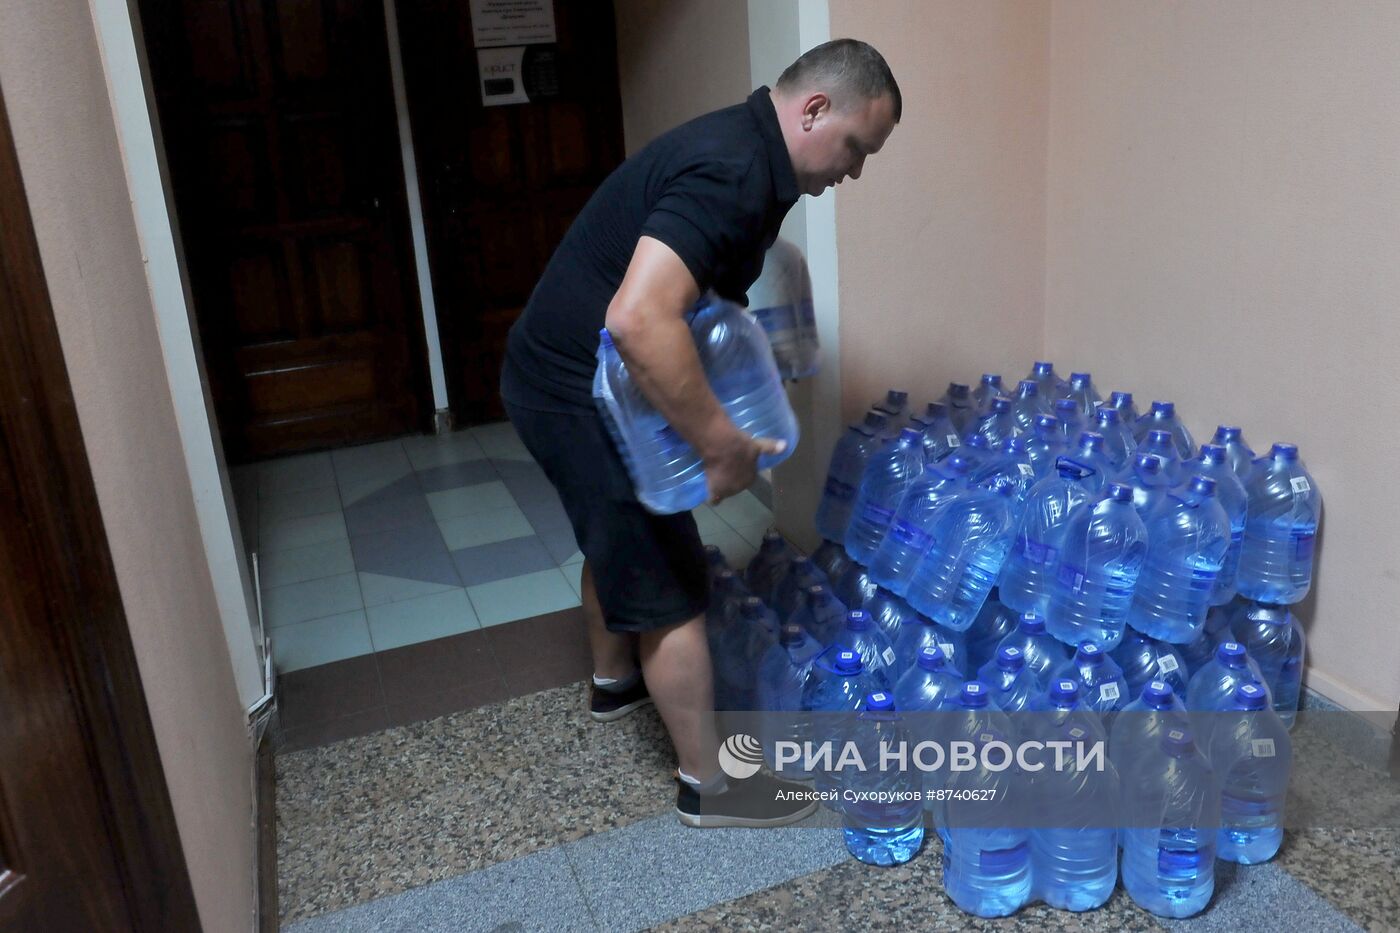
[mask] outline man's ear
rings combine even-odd
[[[817,92],[809,96],[803,104],[802,113],[802,126],[804,131],[810,131],[819,117],[826,115],[831,110],[831,100],[825,93]]]

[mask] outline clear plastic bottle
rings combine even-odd
[[[800,745],[809,738],[808,725],[801,714],[803,692],[811,673],[813,664],[823,647],[798,624],[782,625],[778,638],[759,662],[755,691],[757,708],[767,714],[759,717],[760,741],[764,748],[765,760],[770,769],[777,769],[776,742],[791,741]],[[797,780],[810,779],[810,774],[801,770],[802,762],[787,764],[783,769],[784,776]]]
[[[1241,427],[1229,425],[1219,425],[1211,442],[1225,448],[1230,465],[1243,486],[1247,482],[1257,455],[1245,439]]]
[[[805,685],[801,705],[803,711],[809,713],[810,741],[816,745],[826,742],[834,744],[832,763],[839,761],[840,744],[847,739],[852,717],[848,715],[862,709],[865,697],[874,692],[885,690],[885,685],[873,682],[864,672],[859,654],[852,651],[824,652],[814,661]],[[823,792],[839,791],[839,773],[832,769],[818,768],[813,775],[816,789]]]
[[[1191,677],[1185,696],[1185,704],[1192,714],[1193,727],[1202,745],[1208,747],[1219,712],[1228,709],[1239,686],[1247,683],[1266,684],[1258,663],[1248,653],[1247,649],[1238,642],[1227,641],[1219,644],[1214,658]]]
[[[844,546],[833,540],[825,539],[819,547],[811,555],[812,562],[826,577],[830,584],[838,581],[853,563],[844,550]]]
[[[1068,384],[1055,372],[1053,363],[1048,361],[1036,361],[1026,379],[1036,381],[1041,396],[1047,400],[1061,398]]]
[[[891,426],[901,425],[907,414],[908,404],[908,391],[888,389],[884,397],[872,403],[871,409],[884,414],[888,417]]]
[[[896,441],[872,455],[864,472],[855,506],[844,541],[848,555],[858,563],[868,564],[883,540],[901,500],[908,489],[924,470],[921,434],[905,427]]]
[[[833,652],[846,650],[855,651],[861,658],[863,669],[873,682],[887,689],[892,689],[898,677],[894,647],[883,631],[875,625],[869,613],[862,609],[847,610],[844,626],[835,637],[827,650]]]
[[[779,374],[784,379],[796,379],[811,374],[808,369],[815,369],[815,356],[806,345],[809,339],[815,342],[815,331],[808,337],[804,322],[803,305],[811,306],[811,286],[805,260],[797,246],[779,237],[768,250],[759,277],[748,289],[749,312],[767,335]]]
[[[941,649],[935,644],[928,644],[920,650],[914,663],[899,679],[894,689],[896,706],[908,714],[941,712],[954,703],[963,683],[962,677],[954,670]],[[920,717],[917,721],[929,727],[934,721],[930,718]],[[933,738],[931,733],[920,738]]]
[[[1177,415],[1174,403],[1169,401],[1153,401],[1151,409],[1136,421],[1133,432],[1141,444],[1151,430],[1165,430],[1170,434],[1177,450],[1178,456],[1183,459],[1188,458],[1195,452],[1196,446],[1189,431]]]
[[[1026,439],[1028,457],[1035,472],[1034,480],[1039,481],[1054,473],[1055,464],[1059,457],[1067,449],[1067,438],[1061,433],[1058,419],[1051,414],[1037,416],[1033,432]]]
[[[1132,504],[1132,489],[1114,482],[1100,499],[1075,511],[1065,522],[1055,580],[1051,585],[1046,614],[1047,632],[1070,646],[1088,640],[1108,651],[1116,647],[1123,637],[1125,622],[1148,548],[1147,529]]]
[[[1034,695],[1039,692],[1037,677],[1026,668],[1025,657],[1018,648],[1009,645],[998,649],[995,657],[987,662],[978,670],[977,679],[989,687],[992,699],[1002,711],[1009,714],[1018,713],[1028,708]]]
[[[932,534],[942,511],[951,503],[968,493],[967,478],[972,464],[960,454],[954,454],[945,460],[926,468],[908,489],[900,503],[889,530],[869,563],[869,574],[876,584],[902,596],[907,593],[914,567],[933,543]]]
[[[969,476],[969,485],[995,489],[1008,485],[1018,505],[1023,502],[1035,480],[1035,469],[1030,460],[1026,440],[1019,436],[1009,438],[1002,442],[995,455]]]
[[[1016,434],[1017,428],[1011,409],[1011,401],[1007,397],[999,395],[991,399],[985,411],[979,414],[966,431],[970,434],[979,434],[985,438],[990,446],[996,448],[1003,442]]]
[[[906,598],[915,609],[953,631],[965,631],[972,623],[998,578],[1015,535],[1018,512],[1013,487],[1004,486],[996,489],[970,489],[967,494],[954,500],[937,520],[932,536],[933,542],[913,569]]]
[[[1130,469],[1120,476],[1120,480],[1132,486],[1134,506],[1144,520],[1166,496],[1173,484],[1164,472],[1164,462],[1161,457],[1138,450]]]
[[[1321,492],[1292,444],[1276,443],[1267,457],[1257,460],[1246,487],[1248,506],[1236,586],[1241,596],[1261,602],[1289,605],[1299,602],[1307,595],[1312,583],[1315,537],[1322,510]]]
[[[1000,599],[1007,607],[1018,612],[1034,612],[1043,617],[1047,610],[1060,551],[1062,533],[1069,516],[1093,497],[1093,471],[1067,457],[1060,457],[1055,474],[1036,483],[1027,494],[1011,549],[1004,564],[999,581]]]
[[[1159,767],[1162,763],[1158,754],[1161,740],[1168,730],[1175,729],[1186,732],[1191,730],[1191,720],[1181,698],[1167,682],[1153,679],[1144,686],[1138,696],[1120,710],[1113,719],[1109,744],[1109,754],[1121,781],[1124,795],[1143,780],[1141,772],[1144,768]],[[1121,803],[1125,817],[1132,805],[1131,799],[1125,795]]]
[[[1057,419],[1059,429],[1067,444],[1071,443],[1081,435],[1088,425],[1084,416],[1080,413],[1078,405],[1073,399],[1061,398],[1054,403],[1053,414]]]
[[[1154,454],[1162,461],[1162,472],[1170,485],[1175,486],[1182,482],[1184,475],[1183,461],[1169,432],[1162,430],[1153,430],[1148,432],[1137,448],[1137,454]]]
[[[998,647],[1004,638],[1016,629],[1020,616],[1000,602],[998,587],[992,589],[973,623],[966,632],[969,669],[976,670],[995,656]]]
[[[758,551],[745,570],[744,577],[745,583],[750,592],[770,605],[774,603],[776,585],[789,573],[791,561],[800,555],[775,529],[770,529],[763,537]]]
[[[803,601],[802,594],[814,585],[830,583],[808,557],[799,554],[790,558],[777,572],[776,577],[771,584],[772,597],[768,602],[774,610],[780,622],[786,622]]]
[[[1122,471],[1136,451],[1137,447],[1136,441],[1129,426],[1123,422],[1120,414],[1117,410],[1105,405],[1097,409],[1093,417],[1092,429],[1104,437],[1104,451],[1115,474]]]
[[[1155,679],[1168,683],[1179,696],[1186,696],[1189,673],[1182,655],[1175,646],[1143,635],[1128,628],[1117,648],[1109,652],[1124,674],[1129,697],[1137,697],[1146,684]]]
[[[865,601],[864,605],[859,607],[868,613],[875,627],[880,630],[893,646],[896,643],[904,627],[909,624],[913,624],[917,617],[917,612],[904,600],[884,588],[877,587],[874,595]],[[896,661],[895,667],[901,673],[906,665],[902,659]]]
[[[711,651],[714,672],[716,709],[733,710],[751,710],[755,708],[756,699],[754,692],[757,682],[758,666],[768,651],[776,642],[778,625],[771,609],[756,597],[749,596],[740,601],[737,617],[718,634],[718,646]]]
[[[1140,416],[1134,402],[1133,394],[1131,392],[1113,391],[1105,405],[1119,411],[1122,422],[1131,428],[1136,422]]]
[[[1299,708],[1302,672],[1306,647],[1306,636],[1296,617],[1284,606],[1249,603],[1233,622],[1232,627],[1235,636],[1258,664],[1262,678],[1269,689],[1275,710],[1286,727],[1292,729]]]
[[[1167,496],[1146,519],[1149,541],[1146,561],[1139,576],[1127,623],[1142,634],[1175,644],[1190,644],[1204,625],[1211,592],[1229,546],[1229,521],[1215,497],[1215,481],[1198,475],[1184,488]]]
[[[815,523],[818,533],[827,540],[838,542],[843,541],[866,464],[881,444],[877,431],[864,421],[850,426],[834,446],[822,495],[815,517]],[[879,421],[886,422],[886,417],[881,415]]]
[[[1130,702],[1126,681],[1120,668],[1104,650],[1092,643],[1087,641],[1080,644],[1072,657],[1064,661],[1051,671],[1051,679],[1075,679],[1082,685],[1081,703],[1103,715],[1122,708]]]
[[[922,434],[925,465],[935,463],[956,450],[961,444],[960,434],[949,415],[947,407],[944,403],[929,403],[924,413],[911,417],[910,424]]]
[[[866,604],[875,597],[878,588],[869,575],[868,568],[864,565],[853,561],[833,585],[833,594],[848,608],[866,608]]]
[[[1037,677],[1037,692],[1045,690],[1051,682],[1053,670],[1068,657],[1065,646],[1046,632],[1044,618],[1036,613],[1022,613],[1019,618],[1017,627],[1003,638],[997,649],[1010,646],[1018,648],[1025,659],[1027,668]]]
[[[987,373],[982,375],[978,387],[973,391],[972,400],[975,411],[979,415],[984,414],[991,409],[993,400],[997,397],[1005,395],[1000,374]]]
[[[1217,854],[1223,860],[1243,864],[1256,864],[1270,861],[1278,851],[1283,837],[1283,820],[1292,755],[1288,730],[1270,706],[1268,696],[1261,684],[1243,684],[1237,687],[1227,711],[1219,714],[1209,744],[1209,757],[1221,788],[1221,818]]]
[[[925,616],[917,615],[902,628],[894,645],[899,664],[908,665],[911,659],[917,659],[924,650],[931,647],[939,648],[951,670],[961,677],[971,674],[973,670],[968,663],[966,643],[963,633],[953,632],[937,624]]]
[[[1064,396],[1076,402],[1078,411],[1083,418],[1091,422],[1095,411],[1103,400],[1093,383],[1091,374],[1086,372],[1071,373],[1068,389]]]
[[[830,645],[839,634],[844,625],[846,608],[825,585],[818,584],[804,589],[799,603],[787,620],[801,625],[816,640],[824,646]]]
[[[1086,431],[1080,433],[1074,443],[1063,456],[1089,470],[1090,474],[1085,477],[1085,481],[1093,493],[1101,492],[1113,474],[1111,463],[1105,451],[1103,436],[1093,431]]]
[[[1237,573],[1247,515],[1247,493],[1230,465],[1226,448],[1213,444],[1202,445],[1199,455],[1183,464],[1184,476],[1203,475],[1216,480],[1216,495],[1229,520],[1231,537],[1224,564],[1212,590],[1210,601],[1212,605],[1224,605],[1235,597]]]
[[[976,414],[969,385],[950,381],[947,391],[938,401],[945,405],[949,416],[960,436],[968,424]]]
[[[864,771],[853,767],[842,770],[842,790],[852,792],[841,808],[844,841],[850,854],[863,863],[884,866],[903,864],[913,858],[922,846],[924,835],[920,781],[916,772],[893,767],[883,769],[872,764],[880,761],[882,747],[909,746],[909,735],[892,695],[886,691],[875,691],[865,697],[863,710],[855,717],[851,739],[867,766]]]
[[[1037,417],[1050,412],[1051,406],[1041,394],[1037,382],[1028,379],[1020,382],[1011,400],[1011,410],[1017,436],[1031,433],[1034,429]]]

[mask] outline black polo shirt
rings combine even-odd
[[[668,245],[683,260],[703,292],[710,288],[723,297],[746,304],[746,292],[761,272],[765,252],[774,242],[783,218],[799,196],[795,174],[766,86],[758,88],[745,103],[706,114],[663,134],[617,168],[592,195],[555,251],[522,314],[510,332],[501,389],[504,399],[519,407],[556,412],[593,412],[591,389],[600,329],[604,326],[606,310],[621,283],[640,236],[650,236]]]

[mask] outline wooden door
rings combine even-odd
[[[199,922],[123,612],[4,110],[0,102],[0,929],[21,931],[198,930]]]
[[[225,447],[236,460],[355,442],[422,429],[429,421],[421,311],[415,284],[382,4],[377,0],[139,0],[141,16],[202,342]]]
[[[452,407],[459,423],[479,423],[504,417],[498,390],[506,336],[568,226],[601,181],[621,162],[624,154],[612,3],[555,0],[557,44],[543,48],[555,57],[559,95],[523,104],[483,107],[467,0],[402,0],[397,5],[410,110],[429,247],[431,271]]]

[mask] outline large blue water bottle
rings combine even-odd
[[[1054,403],[1052,413],[1057,420],[1059,429],[1067,444],[1072,444],[1083,432],[1088,425],[1085,417],[1079,410],[1078,404],[1073,399],[1061,398]]]
[[[1189,644],[1203,628],[1211,594],[1229,544],[1229,523],[1215,496],[1215,482],[1208,477],[1195,476],[1184,488],[1167,496],[1146,519],[1149,541],[1146,561],[1140,575],[1126,622],[1142,634],[1175,644]]]
[[[947,391],[938,401],[945,405],[948,414],[960,436],[972,419],[976,414],[969,386],[961,383],[950,382]]]
[[[1226,641],[1218,646],[1215,657],[1192,676],[1184,699],[1187,707],[1191,711],[1194,729],[1202,745],[1208,747],[1217,718],[1218,713],[1229,708],[1238,687],[1251,682],[1266,687],[1258,664],[1238,642]]]
[[[978,387],[973,391],[972,400],[975,411],[978,416],[990,410],[994,399],[1005,394],[1000,374],[982,374]]]
[[[1155,748],[1155,760],[1139,770],[1135,785],[1120,773],[1125,801],[1122,870],[1123,885],[1135,903],[1152,913],[1168,918],[1185,918],[1205,909],[1214,891],[1214,864],[1219,823],[1220,803],[1212,770],[1188,729],[1168,728]]]
[[[650,511],[659,514],[671,514],[690,510],[706,502],[707,486],[702,462],[694,450],[669,424],[645,397],[630,375],[605,328],[600,333],[598,368],[595,372],[594,389],[595,403],[630,474],[638,500]]]
[[[1130,428],[1135,425],[1140,415],[1135,405],[1132,392],[1113,391],[1105,405],[1119,411],[1121,420]]]
[[[764,534],[758,551],[745,569],[744,582],[751,593],[771,605],[774,601],[776,585],[789,573],[791,561],[800,555],[774,528]]]
[[[909,714],[941,712],[954,703],[964,680],[951,665],[941,649],[935,644],[928,644],[919,651],[914,664],[905,671],[896,684],[894,692],[897,707]],[[927,727],[934,721],[920,716],[915,722]],[[920,739],[933,737],[920,735]]]
[[[772,612],[758,597],[748,596],[741,601],[737,617],[719,633],[717,649],[711,649],[714,669],[716,710],[750,710],[755,708],[755,690],[759,664],[776,641],[778,625]]]
[[[1183,460],[1170,433],[1162,430],[1151,430],[1142,440],[1137,449],[1138,454],[1151,454],[1157,456],[1162,462],[1162,472],[1171,486],[1178,485],[1184,478]]]
[[[745,586],[743,580],[733,571],[726,568],[715,574],[711,587],[709,605],[707,609],[707,633],[711,639],[715,638],[737,618],[742,601],[751,595]]]
[[[776,768],[776,742],[789,741],[801,744],[810,737],[801,713],[803,693],[816,658],[823,651],[821,644],[811,637],[800,624],[790,623],[782,626],[776,643],[769,648],[759,665],[755,690],[758,708],[768,714],[759,718],[760,740],[764,748],[765,760],[771,770]],[[811,776],[802,770],[798,761],[798,768],[790,764],[783,769],[784,776],[800,780]]]
[[[1233,602],[1223,606],[1214,606],[1208,611],[1206,623],[1201,632],[1189,643],[1176,646],[1186,664],[1187,676],[1188,681],[1198,670],[1214,659],[1216,650],[1221,642],[1235,640],[1230,628],[1230,621],[1237,604]]]
[[[955,716],[972,728],[957,739],[972,742],[975,766],[968,770],[954,771],[946,785],[955,796],[941,810],[940,830],[944,840],[943,876],[945,891],[958,908],[980,917],[1010,916],[1028,902],[1032,885],[1028,832],[1025,828],[994,825],[996,813],[1006,811],[1023,785],[1014,767],[996,771],[984,766],[991,754],[983,751],[994,743],[1014,743],[1009,720],[990,703],[986,686],[974,680],[961,689]]]
[[[906,595],[914,567],[931,545],[934,527],[945,507],[967,493],[967,478],[971,465],[965,457],[955,453],[941,462],[927,467],[904,495],[889,529],[869,563],[869,574],[875,583],[901,596]]]
[[[1196,446],[1189,431],[1177,414],[1174,403],[1169,401],[1153,401],[1151,409],[1139,418],[1134,426],[1134,433],[1140,444],[1152,430],[1165,430],[1171,435],[1179,456],[1184,459],[1193,455]]]
[[[1181,698],[1167,682],[1153,679],[1143,687],[1137,698],[1122,708],[1113,719],[1108,752],[1122,783],[1124,809],[1132,807],[1131,789],[1143,780],[1142,770],[1160,767],[1163,763],[1159,755],[1161,740],[1170,729],[1185,731],[1191,730],[1191,720]]]
[[[1067,449],[1067,438],[1061,433],[1058,419],[1050,414],[1036,416],[1034,430],[1026,437],[1027,454],[1035,473],[1034,480],[1038,481],[1052,475],[1057,458]]]
[[[831,761],[833,766],[839,761],[842,743],[848,738],[853,713],[859,711],[869,693],[885,690],[885,685],[874,682],[864,673],[859,654],[852,651],[822,652],[813,664],[803,692],[802,710],[810,714],[810,740],[815,747],[830,742],[833,747]],[[839,774],[832,768],[816,767],[813,774],[816,790],[829,793],[838,790]]]
[[[1055,582],[1051,586],[1046,613],[1047,632],[1070,646],[1088,640],[1110,651],[1121,641],[1128,612],[1148,548],[1147,529],[1133,506],[1131,488],[1114,482],[1103,497],[1074,511],[1065,522]]]
[[[1259,684],[1243,684],[1237,687],[1227,712],[1219,713],[1209,744],[1209,757],[1221,789],[1221,818],[1217,854],[1223,860],[1243,864],[1265,863],[1276,855],[1283,838],[1283,816],[1292,757],[1288,730],[1270,706],[1266,691]]]
[[[944,403],[931,402],[923,414],[911,417],[910,422],[922,435],[925,463],[930,464],[940,460],[955,450],[961,444],[960,433],[949,416],[947,407]]]
[[[1204,475],[1216,480],[1216,495],[1229,520],[1231,537],[1224,564],[1213,588],[1210,599],[1211,605],[1224,605],[1235,597],[1237,573],[1247,515],[1247,496],[1244,487],[1230,466],[1227,449],[1218,445],[1208,444],[1202,446],[1200,454],[1183,465],[1185,475]]]
[[[998,395],[989,402],[986,410],[977,416],[967,430],[969,436],[976,434],[986,438],[989,445],[995,448],[1007,439],[1015,435],[1017,429],[1015,420],[1011,410],[1011,401],[1004,396]]]
[[[976,670],[970,666],[964,633],[951,631],[923,615],[917,615],[905,624],[894,644],[895,652],[902,670],[907,670],[909,664],[920,656],[921,652],[930,647],[938,647],[951,668],[960,676],[969,676]]]
[[[896,427],[902,424],[906,416],[908,407],[908,391],[888,389],[884,397],[872,403],[871,409],[884,414],[888,417],[890,426]]]
[[[1037,383],[1032,380],[1022,380],[1011,398],[1011,411],[1017,436],[1032,433],[1038,416],[1049,413],[1052,406],[1041,394]]]
[[[1053,670],[1068,657],[1065,646],[1046,632],[1044,618],[1036,613],[1022,613],[1019,618],[1017,627],[1003,638],[998,648],[1011,646],[1019,649],[1025,659],[1027,668],[1037,677],[1038,692],[1045,690],[1051,682]]]
[[[1067,457],[1060,457],[1057,463],[1056,473],[1036,483],[1027,494],[1013,542],[999,578],[1000,601],[1017,612],[1035,612],[1043,617],[1048,607],[1055,570],[1058,565],[1062,531],[1071,513],[1088,501],[1093,493],[1093,470]]]
[[[1034,695],[1040,692],[1037,677],[1026,668],[1025,658],[1019,649],[1012,645],[998,649],[995,657],[987,662],[978,670],[977,679],[989,687],[992,700],[1002,711],[1010,714],[1022,712],[1028,708]]]
[[[1041,769],[1033,774],[1031,788],[1036,811],[1046,824],[1030,831],[1032,874],[1037,895],[1051,907],[1078,912],[1095,909],[1105,903],[1113,893],[1118,873],[1118,859],[1116,811],[1120,792],[1117,774],[1110,763],[1101,771],[1086,760],[1081,768],[1078,757],[1066,756],[1062,769],[1043,762]],[[1076,712],[1077,702],[1071,698],[1071,708],[1063,713],[1063,720],[1052,732],[1049,739],[1072,742],[1079,748],[1104,739],[1101,727],[1093,720]],[[1063,702],[1066,686],[1072,691],[1077,687],[1074,681],[1061,681],[1051,688],[1054,699]]]
[[[804,555],[796,555],[788,560],[778,571],[772,586],[772,596],[769,603],[774,610],[780,622],[786,622],[803,602],[803,594],[813,586],[830,583],[811,560]]]
[[[906,598],[913,607],[953,631],[964,631],[969,628],[999,576],[1014,537],[1019,511],[1012,486],[993,489],[974,488],[951,504],[938,519],[932,535],[933,542],[913,569]]]
[[[1006,486],[1010,487],[1017,504],[1022,503],[1036,479],[1034,467],[1030,460],[1027,442],[1023,436],[1007,438],[1000,446],[995,456],[978,467],[969,477],[969,485],[994,489]]]
[[[815,518],[816,531],[825,539],[837,542],[843,541],[865,467],[870,457],[880,446],[878,431],[863,421],[849,427],[834,446],[822,495]],[[880,415],[880,421],[886,421],[885,415]]]
[[[1301,601],[1311,587],[1314,558],[1314,540],[1322,509],[1321,493],[1300,457],[1296,445],[1276,443],[1267,457],[1257,460],[1246,486],[1248,510],[1237,580],[1237,589],[1243,597],[1261,602],[1290,605]]]
[[[819,547],[811,555],[812,562],[826,577],[830,585],[834,583],[854,564],[846,553],[843,545],[833,540],[825,539]]]
[[[1103,436],[1093,431],[1086,430],[1081,433],[1063,456],[1092,471],[1084,480],[1092,491],[1097,493],[1105,487],[1113,471],[1105,449]]]
[[[861,657],[863,669],[872,680],[886,689],[892,689],[898,677],[894,647],[883,631],[875,625],[869,613],[863,609],[847,610],[844,626],[835,637],[827,651],[832,652],[847,650],[854,651]]]
[[[866,607],[866,603],[875,597],[878,587],[870,577],[868,568],[861,563],[851,562],[840,578],[833,582],[833,594],[849,609]]]
[[[892,695],[886,691],[875,691],[865,697],[863,710],[855,717],[851,739],[866,766],[864,770],[851,767],[841,770],[844,802],[841,808],[844,838],[848,851],[859,861],[872,865],[891,866],[909,861],[921,848],[924,836],[920,780],[916,771],[897,767],[879,768],[883,749],[908,748],[911,743]]]
[[[1240,426],[1219,425],[1211,442],[1225,448],[1231,467],[1242,484],[1246,484],[1252,469],[1256,454],[1245,439]]]
[[[872,455],[864,472],[855,506],[844,541],[848,553],[855,562],[867,564],[884,538],[897,508],[905,493],[923,471],[924,465],[921,435],[913,429],[905,427],[896,441]]]
[[[824,646],[830,645],[843,629],[847,609],[833,594],[828,587],[820,583],[807,588],[799,598],[799,603],[786,621],[794,622],[802,626],[810,635]]]
[[[1027,378],[1036,382],[1041,396],[1048,401],[1060,398],[1067,387],[1067,383],[1055,372],[1053,363],[1048,361],[1036,361]]]
[[[1130,427],[1122,421],[1120,413],[1115,409],[1102,405],[1094,412],[1092,429],[1104,437],[1104,452],[1115,474],[1125,468],[1138,447]]]
[[[969,669],[976,670],[994,657],[1002,640],[1016,628],[1019,621],[1019,614],[1011,610],[1000,601],[998,588],[992,589],[973,623],[965,633],[968,657]]]
[[[1086,641],[1080,644],[1071,658],[1067,659],[1051,671],[1052,680],[1075,679],[1082,685],[1081,702],[1087,707],[1104,714],[1120,709],[1130,702],[1126,681],[1120,668],[1104,650],[1091,642]]]
[[[1130,629],[1125,631],[1121,643],[1109,653],[1122,671],[1127,685],[1129,697],[1137,697],[1148,682],[1159,679],[1169,684],[1178,695],[1186,696],[1189,673],[1182,655],[1174,645],[1145,636]]]
[[[817,338],[812,310],[812,289],[805,259],[795,245],[781,237],[776,239],[766,254],[760,276],[748,289],[749,310],[768,338],[779,374],[783,379],[796,379],[814,374],[818,364]]]
[[[1077,372],[1071,375],[1065,397],[1075,401],[1079,414],[1087,421],[1092,420],[1095,410],[1103,400],[1093,383],[1091,374],[1086,372]]]
[[[859,607],[868,613],[874,626],[882,632],[892,646],[896,643],[905,626],[914,623],[917,618],[917,612],[902,598],[883,588],[877,587],[875,593]],[[907,664],[901,660],[896,662],[896,667],[901,673]]]
[[[786,460],[794,452],[799,436],[798,423],[775,365],[771,347],[761,327],[732,302],[713,298],[702,305],[690,321],[699,357],[711,389],[730,419],[739,430],[753,437],[785,441],[785,447],[780,452],[762,454],[758,459],[758,469],[769,469]]]
[[[1275,709],[1285,726],[1292,729],[1299,706],[1306,640],[1303,628],[1294,615],[1284,606],[1251,603],[1233,620],[1232,627],[1235,636],[1258,664],[1263,679],[1270,691]]]
[[[1163,469],[1165,465],[1161,457],[1148,453],[1144,453],[1139,450],[1135,455],[1130,469],[1119,476],[1122,481],[1132,486],[1134,505],[1141,517],[1146,518],[1166,496],[1174,485]]]

